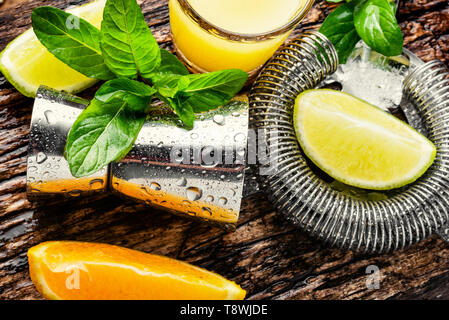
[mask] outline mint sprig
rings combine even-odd
[[[105,7],[100,31],[86,21],[78,18],[80,22],[75,29],[66,23],[73,17],[62,10],[50,7],[40,7],[33,10],[32,21],[34,32],[43,45],[57,58],[79,72],[89,77],[107,81],[97,91],[94,98],[73,124],[67,139],[65,155],[72,173],[76,178],[91,175],[113,161],[118,161],[131,150],[146,118],[151,117],[151,104],[154,97],[158,97],[169,105],[182,121],[186,129],[194,128],[195,113],[211,110],[225,104],[240,91],[248,78],[248,74],[240,70],[226,70],[204,74],[190,74],[184,65],[172,54],[166,50],[160,49],[145,21],[141,9],[135,0],[107,0]]]
[[[339,58],[340,63],[345,63],[350,54],[359,40],[361,39],[370,47],[374,50],[386,56],[393,56],[402,54],[403,42],[403,38],[401,30],[395,16],[396,7],[394,1],[384,0],[346,0],[347,3],[341,5],[335,10],[327,16],[320,29],[320,32],[327,36],[336,48]],[[338,2],[333,0],[326,0],[329,2]]]

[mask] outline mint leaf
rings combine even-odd
[[[178,92],[180,92],[185,89],[186,89],[190,82],[190,81],[187,77],[175,74],[158,74],[153,77],[153,83],[158,92],[163,96],[167,98],[174,98]]]
[[[214,109],[226,103],[238,93],[246,82],[248,78],[248,74],[242,70],[234,69],[220,71],[202,74],[194,74],[185,76],[189,83],[188,86],[179,93],[181,101],[191,107],[195,113]]]
[[[353,6],[350,4],[342,4],[326,17],[326,18],[319,30],[323,34],[329,39],[336,49],[337,51],[340,63],[344,64],[354,49],[360,38],[354,26]]]
[[[178,58],[174,55],[168,51],[164,49],[160,49],[161,53],[161,64],[158,70],[156,71],[160,74],[168,74],[187,75],[190,73],[189,72],[182,62],[178,60]]]
[[[112,99],[106,103],[98,100],[94,99],[86,109],[82,112],[73,125],[67,139],[66,150],[66,156],[72,175],[76,177],[82,177],[87,176],[96,172],[111,162],[120,159],[126,155],[132,147],[143,125],[146,118],[145,114],[132,110],[127,103],[121,99]]]
[[[153,72],[159,67],[161,60],[161,54],[157,43],[146,23],[140,7],[135,0],[108,0],[105,5],[101,30],[102,35],[101,44],[101,49],[107,66],[118,76],[132,79],[136,79],[139,75],[145,78],[150,78]]]
[[[126,102],[131,109],[145,113],[147,112],[151,102],[153,95],[157,90],[143,83],[124,78],[118,78],[104,83],[96,93],[94,98],[102,102],[108,102],[116,98],[120,98]]]
[[[173,108],[176,113],[187,127],[193,127],[194,113],[202,112],[214,109],[226,103],[238,93],[246,82],[248,78],[247,73],[236,69],[226,70],[203,74],[191,74],[182,76],[173,74],[158,74],[153,76],[153,83],[158,92],[159,97],[165,102]]]
[[[184,124],[188,129],[192,129],[194,124],[195,116],[194,110],[192,109],[191,105],[187,104],[180,99],[181,98],[176,98],[172,99],[168,98],[169,104],[174,110]]]
[[[179,61],[175,55],[164,49],[161,49],[161,64],[156,73],[151,76],[151,80],[160,93],[165,97],[173,98],[179,90],[181,85],[181,89],[185,86],[184,83],[188,80],[181,76],[185,75],[189,75],[189,72],[182,62]],[[181,79],[181,83],[178,83]]]
[[[394,56],[402,54],[403,42],[403,38],[401,30],[396,19],[394,11],[388,0],[367,0],[357,4],[354,11],[354,22],[357,32],[364,42],[374,50],[386,56]]]
[[[153,76],[153,83],[158,92],[159,97],[165,102],[173,108],[176,113],[188,128],[192,128],[195,116],[195,113],[207,111],[218,107],[226,103],[238,93],[248,79],[247,73],[236,69],[226,70],[203,74],[182,75],[170,74],[158,74]]]
[[[105,64],[100,48],[100,31],[85,20],[74,16],[68,13],[56,8],[45,6],[34,9],[32,13],[32,24],[34,32],[41,43],[57,58],[79,72],[89,77],[104,80],[111,79],[115,77]],[[76,29],[73,25],[73,19],[76,19]]]

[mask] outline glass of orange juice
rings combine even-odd
[[[179,57],[194,72],[207,72],[235,68],[248,72],[250,76],[255,74],[259,69],[274,53],[308,12],[313,4],[314,0],[169,0],[171,30],[175,47]]]

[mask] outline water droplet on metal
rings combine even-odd
[[[235,142],[241,142],[245,140],[246,139],[246,135],[242,133],[237,133],[234,137]]]
[[[218,164],[218,162],[214,162],[216,161],[213,162],[209,164],[201,164],[202,167],[207,168],[213,168],[217,166]],[[207,173],[208,172],[204,172],[203,170],[203,174]]]
[[[207,214],[212,215],[212,212],[210,208],[206,207],[202,207],[202,212],[203,214]]]
[[[214,200],[214,197],[212,195],[208,195],[206,198],[206,201],[211,202],[215,201]]]
[[[220,205],[226,205],[228,201],[227,198],[224,197],[220,197],[218,201]]]
[[[81,195],[81,191],[79,190],[71,190],[73,191],[69,191],[68,194],[69,195],[73,197],[77,197]]]
[[[41,164],[46,161],[47,157],[48,156],[43,153],[44,152],[39,152],[36,156],[36,162],[39,164]]]
[[[188,187],[186,191],[187,198],[192,201],[194,201],[200,199],[202,195],[202,191],[199,188],[195,187]]]
[[[29,166],[28,169],[29,172],[35,172],[39,169],[37,167],[33,166]]]
[[[177,181],[177,186],[183,187],[186,186],[187,182],[186,178],[183,177]]]
[[[213,117],[213,121],[217,124],[220,125],[224,125],[225,119],[223,115],[216,115]]]
[[[98,189],[102,188],[104,183],[103,179],[94,179],[89,182],[89,185],[91,189]]]
[[[190,135],[192,139],[196,139],[200,136],[196,133],[191,133],[191,135]]]
[[[150,188],[153,190],[157,190],[155,191],[161,190],[161,188],[160,184],[156,183],[157,182],[153,182],[150,184]]]
[[[238,112],[233,112],[232,115],[234,117],[239,117],[240,115],[240,113]]]
[[[55,116],[53,112],[54,111],[48,110],[44,112],[44,115],[48,124],[52,124],[56,122],[55,120]]]

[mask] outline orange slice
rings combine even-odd
[[[116,246],[104,244],[66,241],[53,241],[42,243],[28,250],[28,255],[31,279],[40,293],[47,299],[86,300],[94,299],[99,300],[123,300],[127,299],[144,300],[164,300],[168,299],[177,300],[206,300],[211,299],[220,300],[227,299],[232,300],[243,299],[246,293],[240,286],[216,274],[184,262],[161,256],[141,252]]]

